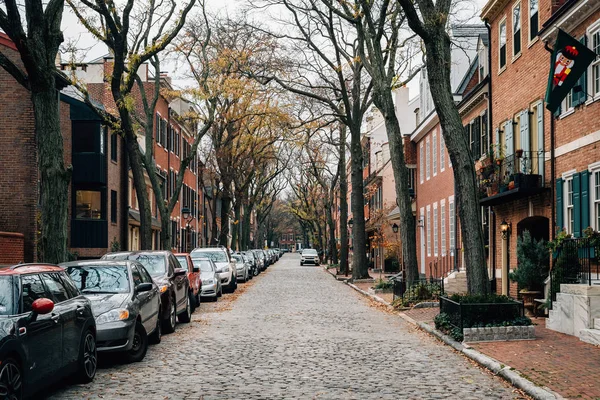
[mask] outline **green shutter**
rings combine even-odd
[[[590,226],[590,211],[589,188],[589,171],[582,171],[581,174],[581,228],[583,234],[583,230]]]
[[[573,217],[574,221],[573,234],[574,237],[581,237],[581,192],[581,183],[580,174],[576,173],[573,177]]]
[[[559,231],[564,228],[563,219],[563,211],[564,213],[563,204],[563,179],[559,177],[556,181],[556,225]]]

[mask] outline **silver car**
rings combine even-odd
[[[303,251],[302,249],[300,264],[302,266],[306,264],[313,264],[317,266],[321,263],[320,262],[319,256],[317,250],[313,249],[304,249]]]
[[[237,277],[238,281],[247,282],[249,278],[249,272],[248,263],[241,254],[232,254],[232,259],[235,263],[237,273]]]
[[[217,274],[218,272],[222,284],[227,291],[234,292],[237,288],[237,273],[235,263],[233,263],[226,248],[222,247],[215,247],[211,248],[195,248],[190,254],[191,258],[209,258],[213,261],[217,268]]]
[[[216,301],[222,294],[222,287],[221,280],[217,272],[217,268],[212,260],[208,258],[192,258],[192,262],[195,268],[199,268],[200,270],[202,285],[200,296],[204,298],[210,298]]]

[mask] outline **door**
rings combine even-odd
[[[145,268],[141,264],[138,267],[141,277],[143,283],[148,283],[152,284],[153,288],[149,293],[148,314],[148,320],[151,327],[149,331],[153,330],[156,325],[156,320],[161,317],[159,316],[160,302],[160,294],[158,288]]]
[[[420,226],[420,257],[421,273],[425,273],[425,262],[426,264],[425,257],[425,237],[424,230],[425,232],[424,226]],[[425,220],[424,215],[425,214],[421,214],[420,218],[420,222]]]
[[[152,312],[151,305],[151,295],[152,291],[147,291],[145,292],[137,293],[133,299],[134,303],[139,309],[141,320],[146,332],[151,332],[154,328],[156,324],[151,324],[151,316]],[[132,265],[131,269],[133,281],[134,288],[140,284],[144,282],[140,271],[136,265]]]
[[[38,315],[34,321],[27,323],[25,319],[19,329],[19,333],[26,348],[28,348],[30,356],[29,363],[26,367],[30,374],[31,379],[36,382],[43,381],[50,375],[54,374],[62,366],[62,324],[59,313],[53,312],[43,315]],[[42,280],[38,274],[21,276],[22,299],[22,307],[21,311],[28,314],[32,312],[32,305],[35,300],[42,298],[47,298],[52,299],[51,295],[47,292]]]
[[[47,289],[51,293],[51,298],[55,303],[54,312],[59,314],[61,320],[63,333],[62,338],[63,358],[62,362],[63,366],[72,365],[77,362],[79,355],[79,349],[81,342],[83,325],[83,321],[79,320],[78,317],[83,311],[83,306],[77,299],[70,296],[58,273],[45,273],[40,275]]]
[[[185,274],[174,276],[174,285],[176,293],[177,311],[178,313],[185,308],[186,303],[187,299],[187,283],[188,279],[187,272]],[[177,260],[173,255],[169,255],[170,270],[174,271],[181,268],[181,266]]]

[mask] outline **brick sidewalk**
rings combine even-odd
[[[567,398],[594,400],[600,399],[600,348],[580,341],[577,337],[566,335],[545,328],[545,318],[534,318],[533,321],[536,326],[536,340],[530,341],[488,342],[469,344],[472,348],[509,366],[514,368],[526,378],[538,385],[545,386]],[[404,313],[417,321],[433,325],[433,319],[440,309],[413,309]]]

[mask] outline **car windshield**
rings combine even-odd
[[[201,257],[209,258],[214,262],[228,262],[225,251],[199,251],[201,252],[197,252],[203,256]]]
[[[305,255],[316,255],[318,254],[316,250],[312,249],[308,249],[304,250],[302,254]]]
[[[166,260],[163,254],[139,253],[141,254],[133,254],[129,255],[128,259],[137,261],[141,263],[146,269],[149,274],[153,276],[157,276],[164,275],[166,271]]]
[[[0,276],[0,315],[11,315],[16,314],[14,307],[14,300],[13,293],[14,287],[16,280],[9,276]]]
[[[126,265],[106,266],[84,265],[86,266],[72,266],[67,268],[68,273],[82,293],[126,293],[130,291],[129,276]]]
[[[187,257],[183,256],[176,256],[176,257],[180,264],[182,268],[187,269],[189,268],[187,262]]]
[[[213,270],[211,264],[209,260],[196,259],[192,259],[192,261],[195,267],[199,267],[201,271],[202,272],[212,272]]]
[[[242,257],[239,255],[232,255],[232,258],[237,262],[242,262],[244,261]]]

